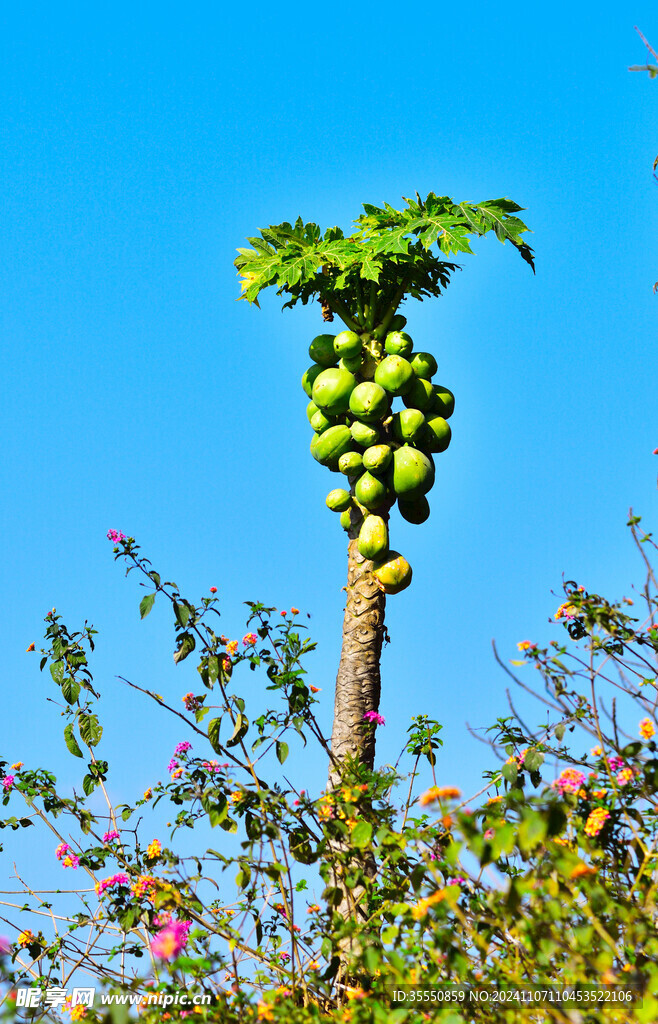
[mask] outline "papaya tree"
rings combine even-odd
[[[411,582],[412,570],[405,557],[389,545],[389,521],[394,505],[406,521],[421,525],[431,514],[427,496],[435,479],[435,460],[450,444],[454,396],[447,386],[433,381],[438,365],[432,353],[415,349],[399,309],[406,300],[440,296],[458,266],[448,258],[472,252],[468,239],[492,231],[502,243],[509,241],[534,271],[532,250],[520,236],[529,229],[517,215],[523,208],[506,198],[476,204],[462,203],[431,193],[423,201],[417,193],[401,210],[365,205],[350,236],[335,226],[322,233],[317,224],[298,221],[264,228],[241,249],[235,263],[242,281],[242,298],[257,305],[260,292],[272,285],[285,300],[284,309],[317,300],[325,323],[341,321],[339,333],[320,333],[309,346],[312,363],[304,372],[301,384],[308,398],[307,415],[312,429],[311,454],[322,465],[344,476],[344,486],[332,488],[326,499],[348,536],[347,597],[336,689],[332,742],[332,777],[341,763],[351,759],[373,768],[380,696],[380,658],[383,640],[386,595],[403,591]]]

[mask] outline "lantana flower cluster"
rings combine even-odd
[[[566,792],[573,794],[577,793],[583,785],[585,781],[585,774],[573,768],[567,768],[562,771],[561,776],[552,783],[553,788],[557,789],[562,795]]]
[[[65,868],[70,867],[74,869],[77,869],[79,865],[79,858],[70,848],[68,844],[62,842],[57,846],[55,853],[57,858]]]
[[[106,889],[118,886],[130,886],[130,877],[124,873],[117,873],[96,883],[96,889],[97,895],[102,896]]]

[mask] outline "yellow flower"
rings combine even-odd
[[[578,609],[568,601],[561,604],[555,613],[555,619],[556,621],[562,618],[574,618],[578,613]]]
[[[346,992],[348,1000],[361,1000],[367,997],[367,993],[362,987],[358,986],[350,987],[349,985],[346,989]]]
[[[77,1021],[81,1020],[85,1018],[87,1013],[87,1007],[83,1004],[79,1004],[71,1008],[70,1017],[71,1021]]]
[[[146,852],[146,857],[149,859],[155,859],[159,857],[162,849],[160,840],[156,838],[148,845]]]
[[[602,757],[603,755],[603,751],[601,747],[600,746],[596,746],[591,749],[591,755],[595,757]]]
[[[149,788],[144,792],[143,797],[146,801],[150,800],[152,797],[152,790],[153,789]]]
[[[523,652],[524,651],[535,649],[536,645],[528,640],[517,643],[517,647],[519,651]]]
[[[644,718],[639,725],[639,731],[642,738],[649,741],[655,734],[655,728],[653,722],[648,718]]]
[[[20,933],[17,940],[18,944],[22,947],[26,947],[35,941],[35,937],[33,933],[29,928]]]
[[[258,1020],[270,1021],[273,1020],[273,1010],[271,1005],[261,1000],[257,1004],[257,1010]]]
[[[19,770],[23,767],[23,762],[20,761],[16,763],[11,765],[11,769],[14,770]]]
[[[584,830],[587,835],[594,837],[601,831],[604,826],[606,821],[610,816],[609,812],[603,808],[595,808],[589,815]]]

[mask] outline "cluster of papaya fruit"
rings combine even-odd
[[[306,412],[314,433],[310,452],[318,462],[347,476],[351,489],[336,488],[327,495],[326,506],[340,514],[341,525],[347,530],[359,528],[358,547],[360,554],[374,562],[373,570],[383,590],[396,594],[411,583],[411,566],[398,552],[389,549],[387,520],[389,511],[396,502],[403,519],[415,524],[423,523],[431,514],[427,497],[435,478],[434,455],[446,450],[451,440],[451,428],[447,421],[454,409],[454,396],[446,387],[431,384],[438,365],[430,352],[413,352],[413,341],[403,330],[407,319],[395,316],[383,344],[369,335],[346,330],[336,335],[324,334],[315,338],[308,349],[313,362],[302,377],[302,385],[310,400]],[[400,397],[404,407],[393,412],[393,399]]]

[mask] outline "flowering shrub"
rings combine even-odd
[[[339,783],[316,795],[294,780],[304,772],[303,756],[288,759],[292,743],[318,742],[332,756],[314,713],[318,688],[308,683],[303,661],[314,646],[291,613],[251,603],[242,646],[214,632],[215,594],[194,605],[150,567],[133,540],[111,530],[116,553],[150,585],[141,616],[162,600],[173,609],[177,664],[195,652],[203,696],[189,689],[175,707],[149,690],[141,693],[183,719],[191,738],[178,741],[168,767],[170,777],[126,804],[114,805],[105,786],[110,764],[99,756],[103,732],[91,667],[95,630],[69,631],[56,611],[48,612],[42,660],[65,703],[64,739],[71,755],[87,766],[73,795],[60,793],[55,776],[43,768],[0,762],[3,805],[9,809],[2,828],[47,826],[60,865],[77,869],[82,910],[70,910],[62,896],[49,895],[52,916],[43,913],[43,895],[30,883],[10,917],[16,933],[0,945],[5,973],[12,985],[57,986],[84,960],[86,979],[117,993],[175,993],[180,986],[210,995],[210,1007],[142,1005],[139,1019],[149,1024],[166,1020],[331,1022],[402,1024],[430,1019],[425,1007],[393,1004],[392,989],[454,985],[515,989],[528,983],[635,987],[643,1006],[607,1003],[591,1010],[544,1003],[540,1016],[529,1016],[527,1006],[442,1001],[431,1005],[431,1018],[451,1024],[527,1020],[651,1022],[658,1018],[658,948],[655,893],[658,837],[658,758],[654,739],[657,701],[658,603],[652,574],[643,588],[645,620],[631,617],[628,600],[614,603],[568,582],[565,605],[551,627],[559,636],[546,644],[521,641],[524,661],[502,666],[526,691],[533,691],[551,715],[532,733],[513,711],[490,730],[493,764],[478,795],[465,800],[455,774],[438,771],[439,724],[419,714],[410,722],[398,766],[372,771],[355,762],[338,765]],[[177,847],[178,830],[219,829],[236,842],[219,842],[190,861]],[[272,707],[249,708],[238,679],[245,666],[266,672]],[[100,1007],[43,1007],[41,1019],[103,1021]],[[147,810],[158,803],[171,806],[171,837],[155,838]],[[8,1022],[21,1018],[10,990],[0,1011]],[[631,530],[643,553],[654,544],[632,517]],[[374,710],[365,716],[373,728],[385,722]]]

